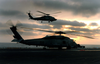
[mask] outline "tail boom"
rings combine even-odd
[[[16,38],[11,41],[14,42],[24,43],[24,40],[17,31],[17,29],[14,25],[13,27],[10,27],[11,31],[13,32],[14,36],[12,37]]]
[[[31,15],[31,13],[28,13],[29,19],[34,19]]]

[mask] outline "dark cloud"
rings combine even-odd
[[[86,24],[82,22],[74,21],[61,20],[59,20],[49,23],[45,23],[45,22],[41,25],[37,25],[42,23],[37,22],[39,23],[37,24],[27,24],[23,23],[22,25],[25,27],[34,28],[46,29],[50,29],[48,30],[53,29],[61,29],[63,25],[69,25],[73,27],[81,27],[86,26]],[[50,27],[50,25],[53,25],[53,27]]]
[[[0,35],[4,35],[2,36],[6,35],[11,34],[10,26],[8,26],[4,23],[1,23],[0,21]]]
[[[7,31],[2,29],[1,31],[0,29],[0,34],[3,35],[7,35],[8,34]]]
[[[100,29],[94,29],[90,30],[89,28],[79,28],[70,27],[66,29],[69,29],[79,31],[83,31],[81,32],[71,33],[77,35],[87,36],[95,38],[97,38],[95,36],[97,35],[95,34],[100,34]]]
[[[35,33],[31,31],[32,32],[26,31],[28,32],[24,32],[20,35],[25,36],[35,36],[40,34]]]
[[[89,28],[79,28],[69,27],[69,29],[79,31],[87,32],[87,36],[89,34],[96,35],[94,34],[99,34],[100,33],[100,29],[94,29],[90,30]]]
[[[5,24],[1,23],[0,24],[0,35],[4,35],[2,36],[9,35],[13,35],[12,31],[10,30],[10,26],[5,26]],[[34,31],[33,33],[32,30],[33,32],[32,28],[30,31],[25,30],[27,31],[23,31],[23,27],[22,29],[21,26],[17,26],[17,30],[20,35],[22,35],[29,36],[34,35],[34,36],[39,34],[38,32],[38,34]],[[29,25],[28,25],[26,26],[31,26]],[[24,26],[25,26],[25,25],[24,24]],[[35,27],[36,27],[36,26],[35,25]]]
[[[92,15],[94,15],[98,13],[100,8],[100,2],[99,4],[100,1],[98,0],[85,0],[87,1],[83,0],[66,0],[62,1],[54,0],[55,1],[51,0],[53,1],[49,0],[41,0],[43,1],[37,0],[33,0],[34,3],[32,3],[36,6],[49,9],[56,10],[63,10],[72,11],[75,15],[78,14],[82,14],[84,16],[88,17]]]
[[[5,1],[7,0],[5,0],[3,1],[1,1],[0,5],[0,9],[5,9],[0,11],[3,12],[1,14],[7,15],[11,16],[9,15],[16,15],[18,13],[19,15],[19,13],[23,15],[21,12],[15,11],[11,11],[11,12],[8,10],[16,10],[25,11],[23,12],[27,11],[26,12],[30,10],[30,9],[33,10],[38,10],[36,9],[41,10],[42,9],[43,10],[44,9],[46,11],[55,11],[53,10],[60,11],[62,10],[69,11],[73,12],[74,15],[80,14],[87,17],[94,15],[98,13],[99,13],[100,5],[100,1],[98,0],[30,0],[30,1],[26,0],[20,0],[22,1],[18,0],[19,1],[15,0],[14,1],[10,0]],[[33,5],[32,3],[31,5],[32,2],[30,2],[33,1]],[[6,10],[8,11],[5,11]]]
[[[43,25],[33,24],[29,24],[23,23],[22,26],[28,28],[36,28],[45,29],[49,29],[52,28],[48,25]]]
[[[3,16],[7,17],[11,17],[14,18],[12,17],[19,18],[23,18],[21,19],[25,18],[23,19],[27,18],[27,14],[26,16],[23,12],[16,10],[1,10],[0,8],[0,15]]]
[[[8,16],[12,16],[22,14],[20,11],[12,10],[7,10],[9,11],[5,10],[0,10],[0,15]]]
[[[90,23],[89,26],[98,26],[98,24],[96,23]]]
[[[24,32],[21,32],[20,29],[17,30],[18,33],[19,33],[21,36],[36,36],[36,35],[40,35],[41,33],[36,33],[37,32],[32,30],[31,31],[24,31]],[[2,36],[11,35],[13,37],[12,35],[13,35],[12,31],[10,29],[0,29],[0,35],[2,35]],[[32,31],[33,31],[33,32]]]
[[[80,31],[86,31],[84,32],[92,31],[90,29],[86,28],[78,28],[70,27],[68,28],[73,30]]]
[[[0,22],[0,28],[3,27],[5,27],[3,23]]]
[[[79,27],[84,26],[86,26],[86,24],[82,22],[74,21],[61,20],[56,20],[58,21],[55,21],[49,24],[52,25],[60,25],[58,26],[63,25],[77,26],[81,26]]]
[[[53,29],[61,29],[63,27],[60,25],[55,25],[54,24]]]
[[[0,22],[0,30],[3,29],[8,29],[8,25],[7,27],[6,23],[4,23]]]
[[[58,21],[50,22],[52,23],[45,22],[41,25],[37,25],[35,24],[31,25],[30,26],[34,28],[35,27],[45,29],[50,29],[50,25],[53,25],[53,29],[56,29],[54,28],[58,29],[62,28],[63,25],[68,25],[72,26],[81,27],[86,26],[86,24],[82,22],[74,21],[61,20],[56,20]],[[39,22],[38,20],[38,24],[42,24]],[[25,25],[26,25],[26,24],[25,23]],[[28,26],[29,26],[29,25],[28,25]]]

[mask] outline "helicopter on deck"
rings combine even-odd
[[[36,11],[45,15],[42,15],[44,16],[34,18],[31,14],[29,10],[29,13],[27,13],[29,17],[29,19],[35,20],[39,21],[37,20],[41,21],[42,24],[42,21],[48,21],[49,23],[57,20],[58,19],[56,19],[52,16],[49,15],[51,14],[47,14],[43,12],[39,11]]]
[[[42,38],[36,39],[32,39],[24,40],[17,31],[17,30],[16,26],[13,26],[11,27],[10,28],[14,35],[13,37],[15,38],[11,41],[13,42],[17,42],[28,45],[33,45],[40,46],[44,46],[43,50],[44,49],[46,49],[46,47],[50,47],[48,48],[53,47],[58,47],[58,49],[62,49],[62,47],[67,47],[67,49],[75,48],[80,47],[84,47],[79,45],[80,44],[74,43],[76,42],[68,37],[66,37],[61,35],[57,36],[47,36]]]
[[[61,48],[66,47],[66,49],[76,48],[80,47],[81,48],[85,48],[85,46],[81,46],[81,45],[76,43],[73,39],[71,39],[68,37],[62,36],[62,34],[66,34],[75,32],[79,32],[77,31],[65,31],[67,32],[59,31],[54,31],[40,30],[37,31],[41,31],[53,33],[58,34],[60,35],[56,36],[57,35],[50,36],[46,36],[42,38],[34,39],[30,39],[24,40],[21,36],[17,30],[18,25],[16,23],[16,27],[15,25],[12,24],[14,23],[9,23],[10,27],[10,29],[14,35],[13,34],[14,40],[13,38],[12,42],[23,43],[21,44],[31,45],[40,46],[44,46],[43,49],[46,49],[46,47],[50,47],[49,48],[53,47],[54,48],[55,47],[59,49],[63,49]],[[92,37],[82,36],[84,37],[91,38],[94,39]],[[20,23],[19,27],[21,25]],[[38,29],[33,29],[36,30]]]

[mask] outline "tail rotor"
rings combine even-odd
[[[14,23],[10,20],[6,22],[6,25],[11,27],[9,28],[14,28],[12,29],[17,30],[20,34],[24,33],[19,29],[16,28],[21,28],[22,26],[21,22],[20,21],[16,21],[18,22],[14,25]],[[7,30],[9,29],[6,30],[8,34],[12,35],[12,34],[11,30]]]

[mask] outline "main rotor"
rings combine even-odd
[[[83,35],[75,34],[72,33],[79,33],[84,34],[80,32],[82,31],[74,31],[76,30],[72,31],[52,31],[46,30],[36,29],[32,28],[32,30],[34,30],[46,32],[57,34],[59,34],[60,37],[62,34],[67,34],[72,35],[79,36],[87,38],[94,39],[93,37]]]
[[[45,15],[43,16],[49,16],[51,15],[40,11],[36,11],[43,14]],[[57,13],[52,13],[54,14],[61,13],[59,12],[55,12]]]

